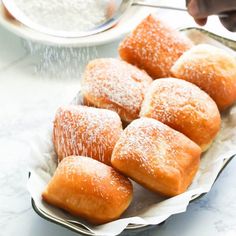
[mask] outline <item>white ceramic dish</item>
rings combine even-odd
[[[149,14],[157,10],[152,8],[142,7],[137,7],[133,6],[126,12],[118,24],[114,27],[108,30],[98,34],[86,37],[76,38],[66,38],[56,37],[41,33],[33,30],[29,28],[17,21],[8,14],[7,14],[6,10],[3,5],[1,0],[0,1],[0,24],[7,29],[13,33],[23,38],[45,44],[51,45],[55,45],[67,47],[80,47],[98,45],[105,44],[120,38],[126,34],[130,31],[144,18]]]

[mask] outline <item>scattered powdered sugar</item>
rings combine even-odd
[[[136,29],[120,44],[119,50],[121,58],[147,71],[148,74],[155,78],[167,77],[170,76],[170,71],[171,67],[178,58],[187,50],[193,45],[191,41],[186,37],[161,20],[152,15],[150,15],[140,23]]]
[[[89,63],[84,74],[82,82],[82,92],[86,99],[90,97],[97,101],[101,100],[98,106],[108,108],[104,101],[108,101],[110,104],[115,106],[115,110],[119,113],[119,107],[125,109],[127,113],[132,114],[133,118],[137,118],[139,113],[144,96],[146,90],[152,81],[152,80],[146,73],[131,65],[123,61],[116,59],[109,58],[105,59],[98,59],[93,61]]]
[[[23,40],[23,45],[26,51],[26,53],[30,54],[34,59],[35,56],[34,65],[35,73],[39,74],[43,77],[57,78],[74,79],[80,79],[83,72],[85,66],[89,61],[98,57],[97,47],[87,47],[81,48],[67,47],[44,45],[36,42]]]
[[[179,165],[179,159],[186,157],[185,149],[187,145],[192,145],[188,139],[184,135],[177,132],[169,127],[158,121],[150,118],[141,118],[134,121],[125,129],[116,145],[113,154],[114,161],[117,159],[129,165],[129,163],[135,163],[138,168],[136,171],[141,173],[145,172],[150,176],[155,176],[156,171],[167,172],[174,168],[178,173],[178,168],[182,169]],[[178,140],[180,142],[174,142]],[[126,164],[121,164],[124,166]]]
[[[188,81],[197,85],[212,97],[217,104],[220,110],[221,110],[230,105],[236,100],[236,65],[235,54],[229,53],[225,50],[215,47],[211,45],[203,44],[195,46],[188,51],[183,54],[177,61],[171,70],[174,75],[178,78]]]
[[[140,115],[143,117],[150,117],[158,120],[183,133],[198,144],[203,145],[209,144],[220,129],[220,114],[216,105],[210,97],[198,87],[186,81],[173,78],[168,78],[164,79],[159,79],[154,81],[146,94],[142,107]]]
[[[32,21],[40,25],[54,30],[65,31],[82,31],[92,29],[97,26],[105,22],[108,16],[108,7],[110,0],[59,0],[14,0],[17,7]]]
[[[190,123],[197,114],[203,119],[207,120],[210,119],[219,113],[214,103],[209,96],[196,86],[188,82],[181,80],[173,78],[167,78],[155,80],[149,88],[147,92],[143,103],[141,112],[141,116],[145,116],[145,114],[152,114],[153,118],[159,119],[165,123],[170,123],[175,120],[177,121],[180,117],[180,115],[182,119],[178,121],[181,123],[184,117],[186,116],[186,122],[188,119]]]
[[[110,160],[113,149],[122,131],[122,126],[121,121],[117,113],[107,110],[94,108],[90,107],[80,106],[75,106],[71,105],[71,106],[62,107],[58,109],[55,120],[54,125],[54,133],[53,138],[56,152],[57,152],[59,160],[71,155],[81,155],[91,157],[98,160],[110,165]]]

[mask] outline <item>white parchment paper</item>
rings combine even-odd
[[[51,178],[56,168],[57,164],[56,156],[54,152],[51,138],[52,136],[52,124],[49,125],[50,128],[35,138],[32,143],[31,164],[31,176],[28,182],[28,189],[37,207],[46,214],[66,223],[76,223],[81,228],[82,225],[95,235],[113,236],[119,234],[126,228],[128,224],[138,224],[149,225],[158,224],[162,222],[172,215],[185,211],[191,199],[196,195],[208,192],[211,188],[225,161],[236,154],[236,105],[235,105],[222,115],[222,129],[215,141],[209,150],[202,156],[200,168],[192,184],[186,192],[175,197],[167,199],[159,196],[146,190],[137,184],[134,184],[134,200],[128,209],[120,219],[100,226],[94,226],[87,223],[81,219],[72,216],[59,209],[53,207],[43,202],[41,198],[42,192]],[[196,39],[198,43],[207,42],[221,47],[223,46],[198,32],[187,33],[191,39]],[[73,225],[74,228],[78,227]]]

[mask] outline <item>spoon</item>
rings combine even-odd
[[[84,37],[100,33],[111,28],[116,24],[117,24],[120,19],[128,9],[132,6],[139,6],[152,7],[171,10],[184,11],[186,12],[188,10],[185,8],[179,8],[170,6],[166,6],[158,4],[158,1],[152,3],[144,1],[134,0],[110,0],[109,4],[112,4],[112,12],[108,13],[106,19],[95,27],[94,28],[83,31],[76,30],[70,31],[58,30],[50,28],[35,22],[24,13],[16,4],[16,0],[2,0],[2,2],[11,15],[20,22],[30,28],[36,31],[49,35],[58,37],[69,38],[77,38]]]

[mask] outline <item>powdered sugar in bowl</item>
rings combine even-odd
[[[10,1],[1,0],[9,12],[20,22],[36,31],[55,36],[62,37],[81,37],[97,33],[102,27],[112,17],[115,10],[120,3],[120,0],[89,0],[85,1],[81,0],[63,0],[59,1],[51,0],[17,0]]]
[[[142,7],[133,7],[128,9],[122,17],[116,26],[106,31],[93,35],[85,37],[77,38],[70,38],[53,36],[48,34],[41,33],[38,31],[36,31],[15,19],[10,18],[5,12],[4,6],[2,2],[0,2],[0,22],[4,27],[20,36],[24,38],[43,43],[47,44],[64,46],[73,47],[87,46],[103,44],[113,41],[121,37],[125,34],[132,30],[141,20],[156,9]],[[88,24],[94,24],[94,20],[102,20],[102,15],[96,17],[91,19],[92,23],[85,22],[81,27],[88,27]],[[11,6],[13,4],[15,7],[16,3],[14,2],[24,2],[26,3],[31,1],[15,0],[7,0],[7,4]],[[65,29],[67,28],[68,22],[64,22],[61,27]],[[55,27],[55,19],[50,24]],[[93,6],[94,2],[92,0],[90,1],[90,6]],[[78,24],[79,19],[72,23],[74,24]],[[109,0],[102,0],[103,4]],[[57,12],[57,19],[61,15]],[[42,0],[42,2],[46,2],[46,0]],[[75,12],[71,14],[76,14]],[[46,19],[45,17],[42,21]]]

